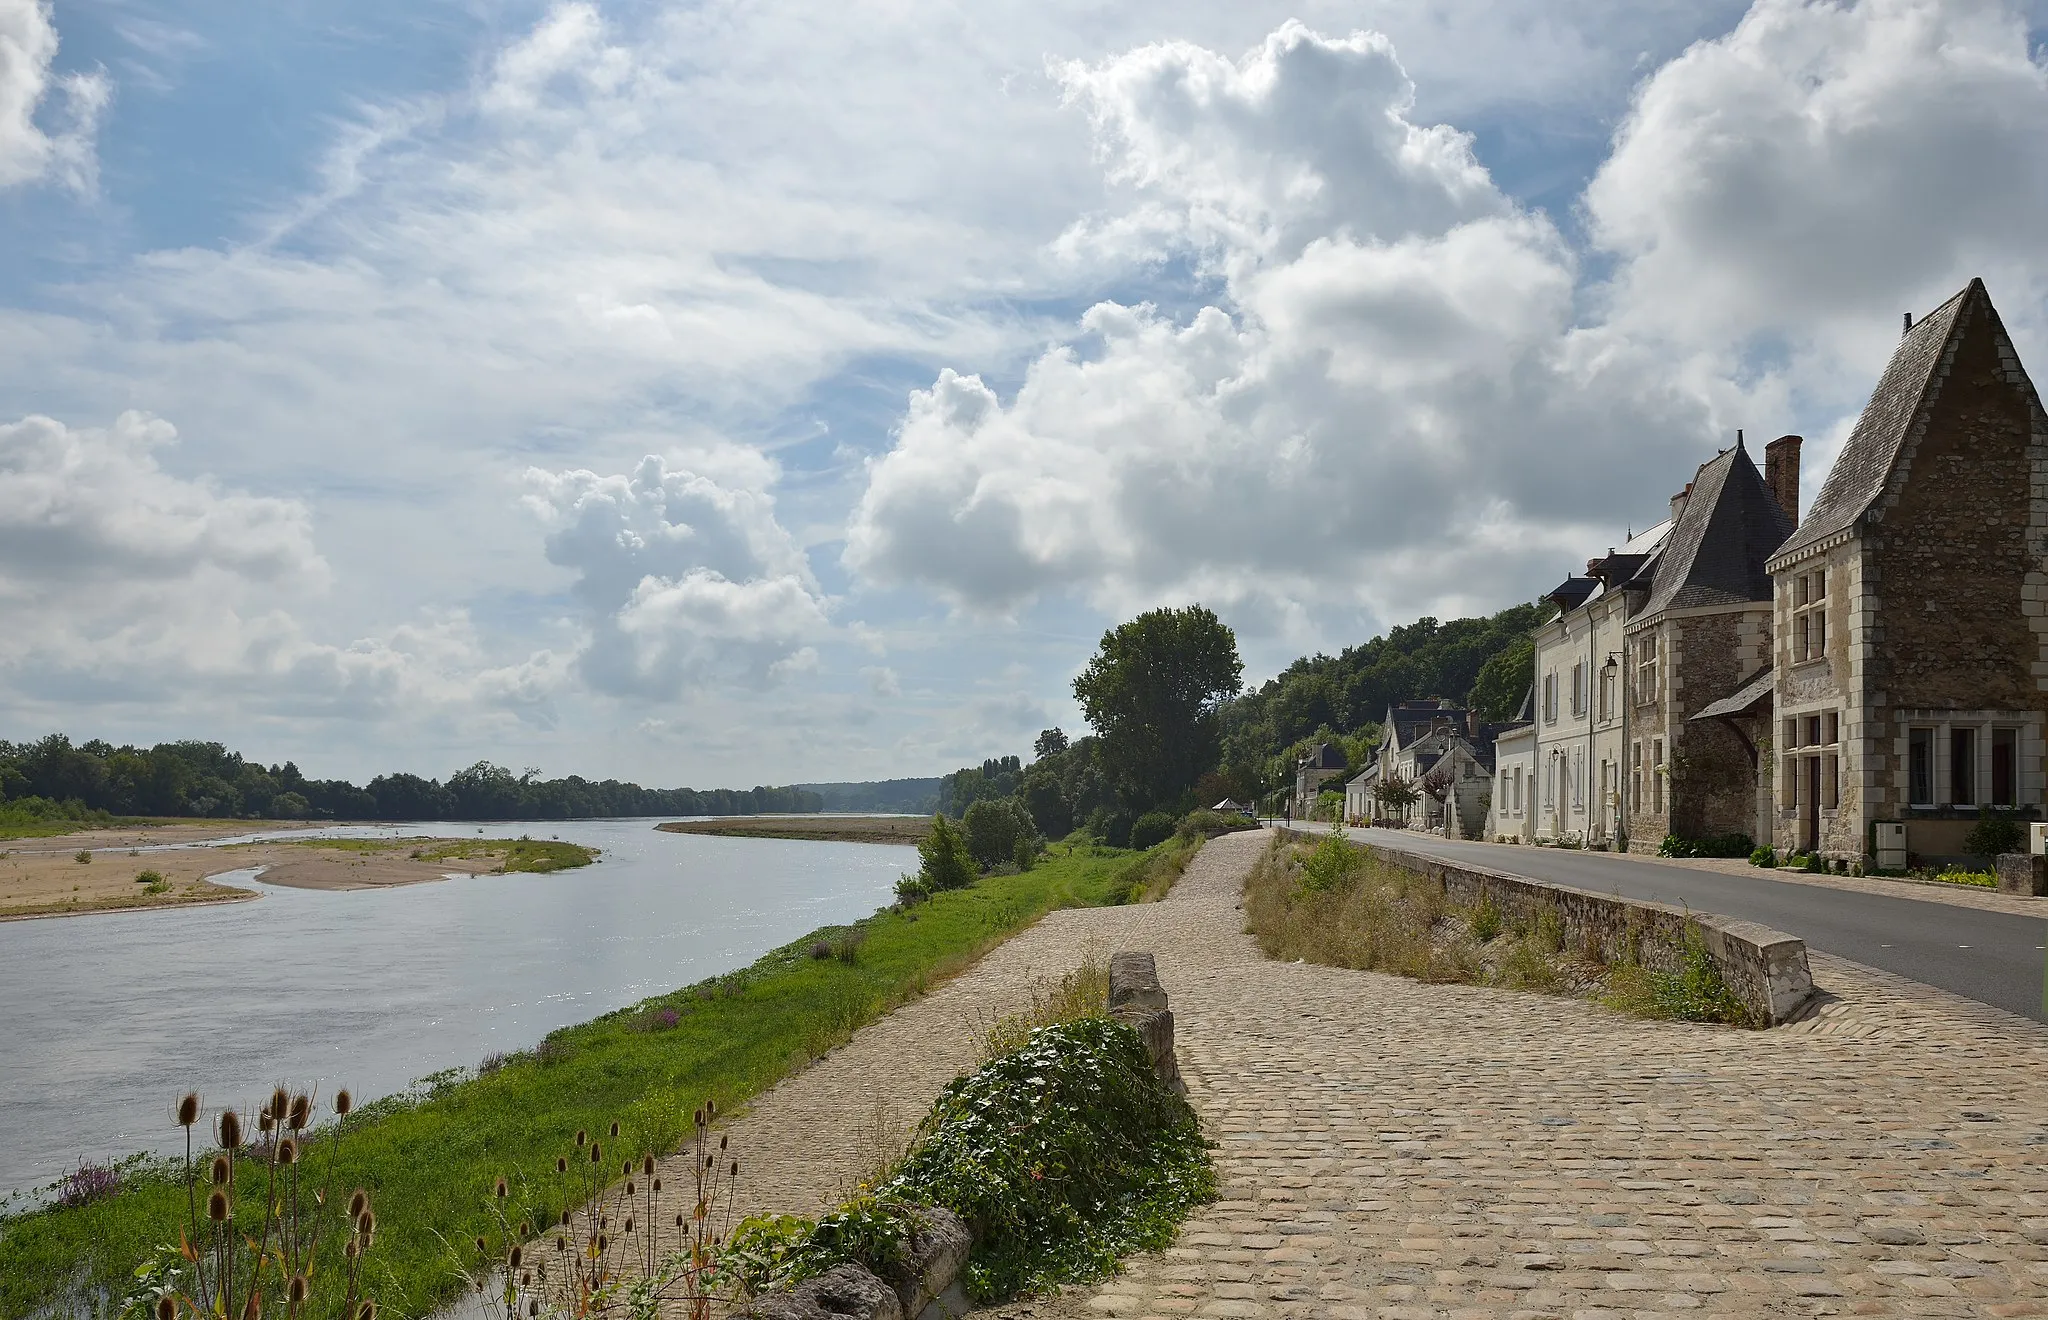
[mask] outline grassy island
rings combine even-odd
[[[729,1110],[846,1040],[859,1027],[972,964],[981,954],[1054,908],[1116,904],[1134,893],[1133,853],[1064,845],[1023,873],[990,876],[907,909],[887,909],[851,926],[823,929],[761,957],[748,967],[552,1033],[534,1050],[426,1078],[409,1091],[360,1108],[348,1121],[343,1150],[349,1180],[370,1190],[377,1208],[376,1293],[389,1314],[423,1315],[459,1288],[444,1241],[461,1243],[492,1230],[493,1180],[504,1173],[544,1202],[566,1133],[605,1130],[615,1120],[650,1146],[681,1138],[693,1107],[708,1097]],[[97,1313],[127,1292],[135,1266],[177,1236],[187,1210],[177,1162],[136,1160],[124,1168],[119,1191],[72,1208],[43,1208],[0,1221],[0,1317]],[[831,944],[836,956],[814,956],[820,943]]]

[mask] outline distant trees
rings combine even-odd
[[[1468,698],[1468,704],[1483,721],[1504,721],[1514,718],[1534,682],[1534,650],[1532,637],[1526,634],[1493,655],[1481,666]]]
[[[65,735],[55,734],[31,743],[0,742],[0,802],[44,801],[123,815],[412,820],[564,819],[648,815],[734,815],[821,810],[819,795],[792,788],[698,791],[688,789],[654,790],[615,780],[589,781],[576,776],[544,781],[536,769],[519,773],[482,761],[441,782],[405,773],[377,776],[364,788],[344,780],[308,780],[291,761],[266,767],[216,743],[183,741],[142,748],[95,741],[75,745]]]
[[[1202,772],[1214,766],[1218,750],[1217,706],[1241,689],[1242,666],[1233,632],[1204,606],[1152,610],[1104,634],[1097,652],[1073,684],[1073,692],[1100,740],[1098,758],[1127,802],[1142,807],[1171,804],[1191,788]]]
[[[980,800],[967,809],[962,822],[969,852],[981,867],[989,870],[1017,859],[1019,842],[1032,840],[1036,832],[1034,821],[1023,805],[1014,798]]]
[[[1067,735],[1058,726],[1040,732],[1034,744],[1034,760],[1040,760],[1057,755],[1068,750],[1069,742]]]

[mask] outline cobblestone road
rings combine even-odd
[[[1238,891],[1265,833],[1212,841],[1164,903],[1055,914],[931,997],[908,1007],[763,1100],[735,1126],[747,1150],[793,1149],[780,1208],[808,1210],[869,1156],[852,1134],[872,1125],[874,1078],[908,1078],[887,1100],[906,1124],[954,1069],[971,1064],[974,1011],[1018,1001],[1034,977],[1071,968],[1085,947],[1154,949],[1177,1017],[1181,1068],[1218,1153],[1223,1199],[1186,1225],[1175,1245],[1099,1288],[1004,1309],[1008,1316],[1566,1317],[2048,1314],[2048,1027],[1846,962],[1816,956],[1815,978],[1829,994],[1800,1022],[1766,1032],[1636,1021],[1581,1002],[1264,960],[1243,930]]]

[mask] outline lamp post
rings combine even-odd
[[[1622,712],[1620,762],[1617,768],[1616,796],[1617,816],[1613,847],[1616,852],[1625,852],[1627,847],[1628,790],[1631,750],[1629,739],[1629,721],[1632,702],[1627,689],[1625,669],[1621,664],[1622,652],[1609,652],[1603,668],[1616,671],[1615,689],[1620,699]]]

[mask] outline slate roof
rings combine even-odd
[[[1760,702],[1772,696],[1774,689],[1774,671],[1768,666],[1740,685],[1734,693],[1709,704],[1690,718],[1693,722],[1721,717],[1749,714]]]
[[[1973,279],[1968,286],[1907,330],[1804,520],[1777,553],[1790,553],[1849,528],[1865,515],[1883,493],[1904,444],[1936,390],[1938,370],[1964,328],[1980,308],[1997,320],[1982,279]]]
[[[1314,770],[1343,770],[1347,764],[1345,753],[1332,744],[1326,742],[1317,744],[1299,763],[1303,768]]]
[[[1773,586],[1764,565],[1795,528],[1740,442],[1700,467],[1682,511],[1659,550],[1651,577],[1651,594],[1640,613],[1653,614],[1663,610],[1771,600]]]

